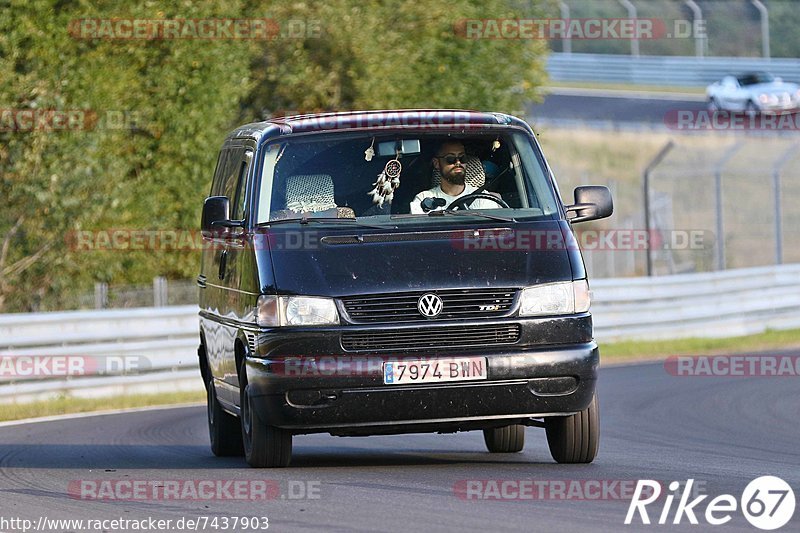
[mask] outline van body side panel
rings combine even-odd
[[[236,362],[236,339],[242,339],[242,327],[255,328],[254,316],[255,302],[259,293],[255,257],[249,233],[246,228],[232,228],[226,231],[221,228],[212,238],[204,240],[201,275],[205,276],[205,287],[200,289],[200,323],[205,335],[207,355],[211,374],[215,379],[218,399],[225,406],[238,405],[238,376]],[[255,139],[228,139],[221,151],[220,161],[212,188],[212,195],[227,195],[231,204],[231,216],[242,218],[247,216],[249,209],[247,205],[252,195],[247,188],[252,186],[252,155],[255,151]]]
[[[571,226],[565,219],[559,222],[564,237],[564,241],[567,243],[567,251],[569,255],[570,264],[572,269],[573,279],[578,280],[587,278],[587,275],[583,258],[576,240]]]

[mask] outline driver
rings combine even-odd
[[[465,182],[466,172],[466,156],[464,144],[457,141],[447,141],[442,144],[437,151],[432,161],[434,167],[440,171],[442,178],[439,186],[418,193],[410,203],[410,213],[415,214],[425,214],[420,203],[426,198],[439,198],[445,200],[445,205],[437,207],[433,210],[443,210],[459,197],[473,193],[477,189]],[[497,203],[484,199],[478,198],[471,202],[471,209],[492,209],[500,207]]]

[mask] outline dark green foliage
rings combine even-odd
[[[108,1],[99,9],[87,1],[49,0],[0,2],[0,110],[21,109],[87,110],[86,129],[0,131],[0,311],[48,310],[73,307],[76,295],[91,290],[95,282],[148,284],[155,275],[184,279],[197,275],[199,252],[158,249],[140,251],[75,249],[70,240],[76,231],[122,229],[195,231],[198,226],[200,205],[208,190],[219,145],[229,129],[280,110],[326,110],[413,107],[454,107],[519,112],[544,80],[543,59],[548,44],[543,41],[464,40],[453,31],[457,21],[466,18],[543,17],[555,3],[541,2],[547,9],[531,8],[529,2],[456,0],[438,4],[369,0],[337,0],[306,2],[226,0],[143,3]],[[77,39],[68,32],[71,21],[83,18],[182,19],[259,17],[274,19],[284,28],[306,29],[306,34],[271,40],[161,40]]]

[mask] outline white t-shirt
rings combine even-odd
[[[410,212],[413,214],[424,214],[421,204],[423,199],[432,197],[444,199],[446,202],[445,206],[435,208],[431,211],[443,210],[458,198],[475,192],[477,188],[465,183],[465,187],[462,193],[456,196],[452,196],[445,193],[440,186],[418,193],[410,203]],[[486,199],[478,198],[471,203],[470,209],[491,209],[500,208],[501,206],[495,202]]]

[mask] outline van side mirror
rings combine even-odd
[[[229,219],[230,205],[229,199],[224,196],[214,196],[206,198],[204,203],[202,213],[201,228],[203,236],[207,237],[224,232],[225,228],[240,227],[243,225],[241,221],[233,221]]]
[[[574,197],[575,203],[566,207],[569,221],[574,223],[605,218],[609,216],[613,213],[613,203],[610,191],[606,186],[583,186],[577,187],[574,191]],[[570,217],[571,212],[576,216]]]

